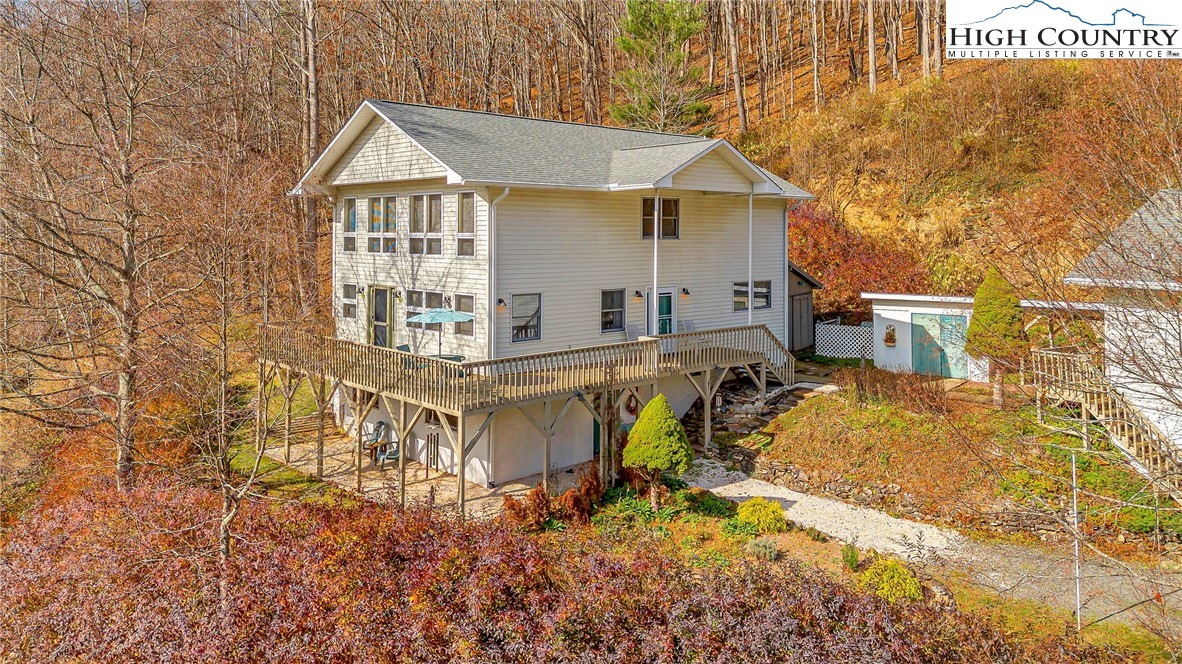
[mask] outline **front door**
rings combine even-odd
[[[648,297],[646,301],[647,335],[651,336],[676,333],[675,287],[662,287],[657,290],[657,308],[655,321],[653,316],[652,303],[652,289],[648,289]]]
[[[913,370],[919,374],[957,378],[967,378],[967,355],[964,350],[967,321],[965,316],[936,314],[912,314],[912,333],[911,338],[912,348]]]
[[[369,310],[370,314],[370,343],[376,346],[391,347],[393,341],[390,326],[390,315],[391,289],[387,287],[372,287]]]

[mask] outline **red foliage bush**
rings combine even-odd
[[[519,499],[510,495],[506,495],[503,500],[505,518],[511,523],[524,529],[529,532],[537,532],[542,530],[546,522],[557,515],[558,509],[548,492],[544,488],[539,482],[536,486]]]
[[[868,318],[869,304],[859,296],[863,292],[927,293],[930,287],[928,274],[919,256],[905,247],[862,235],[840,220],[812,205],[805,205],[789,214],[788,257],[824,284],[824,289],[816,291],[814,309],[819,313],[854,314],[853,319]]]
[[[226,569],[219,569],[212,547],[217,497],[200,489],[167,487],[147,480],[129,494],[92,491],[27,517],[0,552],[0,660],[293,661],[783,661],[1060,661],[1094,654],[1058,640],[1034,650],[1015,647],[986,622],[921,604],[896,607],[795,566],[736,566],[700,570],[645,543],[607,541],[570,532],[541,540],[499,521],[457,521],[422,507],[399,512],[368,504],[345,507],[249,504],[244,509],[235,553]]]
[[[589,523],[594,511],[601,503],[604,493],[604,486],[597,470],[593,465],[589,464],[580,475],[576,486],[568,490],[555,500],[561,517],[564,521],[580,525]]]

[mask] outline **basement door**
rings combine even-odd
[[[968,357],[964,349],[967,326],[967,317],[959,315],[933,314],[912,314],[912,332],[911,336],[912,350],[912,370],[920,374],[957,378],[968,378]]]

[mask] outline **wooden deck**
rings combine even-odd
[[[643,338],[639,341],[602,345],[514,357],[459,363],[271,326],[261,329],[261,361],[287,370],[314,373],[369,392],[386,394],[403,401],[428,406],[453,414],[474,414],[565,395],[631,387],[652,383],[661,378],[717,368],[759,365],[786,384],[792,383],[796,361],[766,326],[760,325]]]
[[[1031,358],[1031,374],[1040,392],[1039,399],[1040,407],[1043,397],[1079,405],[1083,420],[1102,425],[1113,443],[1135,462],[1133,466],[1159,488],[1182,503],[1182,455],[1174,446],[1108,379],[1098,359],[1072,346],[1033,350]]]

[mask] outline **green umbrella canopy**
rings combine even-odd
[[[450,309],[442,308],[433,308],[411,317],[407,318],[407,322],[427,324],[445,323],[466,322],[474,320],[475,316],[469,313],[459,312]]]
[[[433,308],[408,318],[407,321],[412,323],[431,324],[447,323],[468,322],[474,320],[475,316],[469,313],[459,312],[445,308]],[[440,328],[438,334],[438,353],[442,355],[442,328]]]

